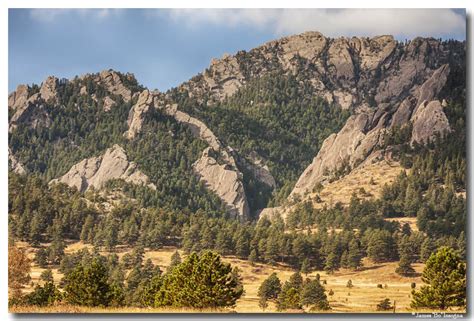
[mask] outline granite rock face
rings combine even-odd
[[[200,159],[196,161],[193,166],[196,172],[204,183],[206,187],[216,193],[225,204],[229,212],[237,216],[243,218],[248,216],[249,210],[243,185],[241,181],[241,173],[228,164],[224,163],[220,164],[216,158],[214,150],[210,147],[209,147],[204,150]]]
[[[83,192],[88,190],[92,187],[99,189],[103,187],[108,180],[117,179],[122,179],[129,183],[148,186],[149,188],[156,189],[155,185],[149,182],[149,178],[139,170],[134,162],[129,162],[123,148],[115,144],[113,147],[107,149],[103,155],[96,157],[85,159],[73,166],[66,174],[59,178],[51,181],[51,183],[64,183],[72,187],[76,187],[79,191]]]
[[[429,142],[437,134],[443,135],[451,131],[448,119],[443,111],[443,108],[440,101],[437,100],[433,101],[428,102],[425,101],[419,105],[416,111],[412,117],[413,127],[411,140],[411,144],[415,143],[423,144]]]
[[[96,78],[96,80],[105,86],[107,90],[111,93],[122,97],[125,102],[131,101],[132,95],[131,90],[126,87],[123,83],[118,73],[111,70],[105,70],[100,72]],[[126,75],[126,77],[130,77],[130,75]]]
[[[381,160],[384,156],[384,150],[380,150],[384,144],[384,136],[387,132],[395,127],[402,127],[407,125],[411,122],[413,126],[410,143],[426,143],[436,135],[442,135],[450,131],[448,119],[444,113],[442,105],[438,100],[429,101],[425,99],[434,99],[445,85],[449,72],[449,66],[443,65],[431,73],[420,86],[416,86],[410,90],[410,94],[400,103],[394,105],[381,103],[376,109],[362,110],[349,118],[344,126],[338,133],[330,135],[323,143],[319,152],[312,162],[305,170],[298,180],[290,196],[300,195],[311,191],[316,184],[324,182],[343,166],[349,166],[350,170],[358,166],[363,166]]]

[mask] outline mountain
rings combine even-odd
[[[133,75],[108,70],[67,80],[50,76],[40,85],[20,85],[9,97],[9,153],[10,169],[19,174],[34,175],[51,184],[61,182],[80,191],[120,189],[128,198],[138,200],[143,209],[160,208],[193,213],[203,211],[212,217],[236,217],[245,222],[280,212],[285,216],[298,204],[315,196],[320,188],[369,166],[376,168],[390,163],[401,171],[406,157],[414,158],[437,141],[455,132],[447,110],[457,103],[464,104],[465,86],[465,43],[424,38],[401,42],[390,36],[341,38],[333,39],[314,31],[271,41],[254,49],[214,59],[206,70],[178,86],[164,93],[147,89],[140,85]],[[188,220],[180,216],[181,226]]]

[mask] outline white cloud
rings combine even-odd
[[[176,21],[181,22],[191,27],[205,23],[233,27],[244,25],[270,31],[278,35],[292,34],[316,29],[329,37],[360,35],[369,36],[383,34],[391,34],[401,37],[429,36],[438,37],[443,37],[455,34],[465,36],[466,23],[464,15],[458,14],[449,9],[173,9],[169,11],[170,17]]]
[[[110,17],[120,15],[123,9],[30,9],[30,17],[35,20],[48,23],[56,21],[60,17],[64,16],[68,14],[77,15],[84,19],[88,19],[92,18],[96,20],[104,20]]]

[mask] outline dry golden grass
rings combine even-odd
[[[383,299],[388,298],[396,304],[396,312],[412,312],[409,306],[411,299],[411,283],[415,281],[418,289],[422,282],[419,274],[415,277],[402,277],[394,272],[397,266],[397,262],[375,264],[365,259],[363,268],[358,271],[354,271],[343,269],[330,275],[325,272],[311,272],[308,276],[314,278],[317,273],[328,283],[324,285],[328,293],[331,288],[335,294],[328,297],[332,308],[328,313],[375,313],[377,304]],[[164,308],[159,309],[143,308],[95,308],[60,305],[45,308],[17,307],[12,308],[9,312],[18,313],[36,312],[41,313],[168,313],[194,313],[198,312],[207,313],[237,312],[242,313],[273,313],[278,312],[273,302],[269,302],[269,307],[263,312],[258,305],[258,287],[271,273],[275,272],[283,283],[295,272],[287,266],[279,264],[275,266],[257,263],[253,265],[248,261],[229,256],[223,257],[224,261],[240,268],[245,292],[234,309],[204,310]],[[146,251],[145,259],[149,258],[163,270],[167,268],[176,249],[170,247],[154,251]],[[39,277],[43,269],[33,265],[31,273],[33,283],[39,282]],[[71,253],[87,246],[80,242],[70,244],[65,251]],[[54,279],[58,283],[63,275],[53,268]],[[424,264],[413,264],[414,269],[419,273],[424,269]],[[117,254],[121,256],[131,249],[121,248]],[[349,289],[346,285],[348,280],[352,280],[354,287]],[[387,285],[387,288],[377,288],[377,284]],[[32,286],[23,289],[27,292],[32,291]],[[180,251],[181,257],[185,257],[184,252]],[[28,253],[33,254],[30,248]]]
[[[397,222],[401,225],[404,225],[406,222],[409,225],[412,231],[419,231],[417,224],[417,220],[416,217],[399,217],[395,218],[387,218],[385,219],[386,221]]]
[[[352,172],[338,180],[327,184],[319,194],[322,202],[313,202],[316,208],[320,208],[326,205],[330,206],[339,202],[345,205],[349,204],[351,198],[354,193],[361,199],[367,199],[376,198],[380,196],[382,188],[385,184],[389,184],[393,183],[397,176],[404,170],[398,162],[384,160],[379,162],[354,169]],[[317,193],[310,193],[307,198],[315,200]]]

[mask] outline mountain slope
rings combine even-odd
[[[390,157],[397,148],[395,144],[387,143],[387,138],[407,125],[411,126],[410,144],[425,143],[437,134],[449,132],[450,126],[443,110],[443,99],[450,101],[465,83],[458,78],[463,71],[465,44],[454,41],[440,41],[428,38],[417,38],[405,43],[396,41],[390,36],[367,38],[328,38],[317,32],[309,32],[269,42],[258,48],[213,60],[207,70],[167,93],[151,92],[140,86],[132,75],[108,71],[76,78],[70,81],[50,77],[39,87],[20,86],[9,96],[11,157],[31,173],[40,173],[48,180],[62,176],[75,164],[87,158],[98,156],[114,144],[123,146],[127,154],[164,194],[172,193],[150,167],[151,155],[145,156],[134,148],[155,140],[142,141],[151,135],[145,125],[159,113],[158,121],[173,122],[193,137],[193,156],[182,150],[170,158],[176,163],[185,158],[183,168],[201,181],[210,194],[218,197],[230,213],[242,217],[253,217],[260,209],[284,203],[287,195],[305,194],[321,182],[345,174],[354,168]],[[169,169],[168,175],[177,168],[159,164]],[[162,133],[173,140],[173,133]]]

